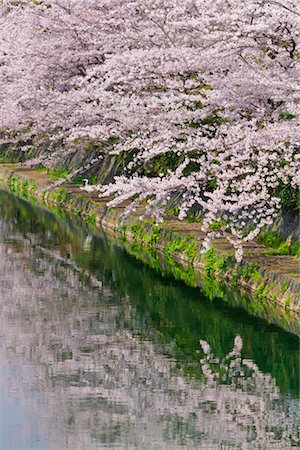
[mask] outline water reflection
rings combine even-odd
[[[199,341],[205,356],[201,361],[202,370],[207,380],[207,386],[211,387],[213,391],[209,396],[209,408],[218,412],[222,418],[222,422],[235,423],[240,436],[244,434],[243,443],[258,442],[261,448],[287,448],[289,444],[296,447],[298,443],[297,414],[297,402],[290,401],[282,401],[282,396],[274,378],[269,374],[263,373],[251,359],[242,358],[242,340],[240,336],[235,336],[233,349],[223,358],[216,357],[211,350],[210,345],[204,340]]]
[[[297,445],[298,342],[295,337],[237,310],[209,302],[196,291],[177,285],[139,264],[104,239],[95,238],[88,231],[34,208],[2,192],[0,196],[0,412],[0,448],[80,449],[105,448],[171,449],[182,448],[225,449],[287,449]]]

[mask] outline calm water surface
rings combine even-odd
[[[87,230],[25,203],[0,190],[0,449],[205,449],[288,449],[299,447],[299,365],[298,338],[238,309],[230,308],[217,300],[209,301],[200,292],[163,277],[139,263],[101,236],[95,237]]]

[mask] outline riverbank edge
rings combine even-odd
[[[81,219],[94,229],[102,229],[116,243],[124,248],[127,252],[165,275],[169,275],[184,282],[189,286],[201,288],[205,295],[211,298],[220,298],[230,304],[242,307],[255,316],[263,318],[282,327],[295,334],[299,334],[300,302],[299,283],[281,273],[276,273],[245,259],[240,265],[236,263],[232,253],[222,249],[218,243],[204,255],[200,253],[201,242],[193,236],[193,229],[197,224],[185,224],[174,218],[165,221],[160,227],[149,221],[140,221],[141,210],[129,217],[122,223],[123,206],[111,209],[106,206],[107,199],[100,199],[81,190],[79,186],[67,184],[52,189],[49,176],[39,173],[33,169],[21,170],[18,165],[0,165],[0,186],[29,201],[45,207],[53,212],[65,212]],[[263,245],[255,248],[262,251]]]

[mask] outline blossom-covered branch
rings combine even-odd
[[[16,130],[22,128],[34,133],[62,134],[67,142],[87,137],[100,141],[116,138],[112,149],[114,153],[130,151],[134,156],[125,173],[108,186],[87,187],[99,190],[101,195],[115,195],[112,206],[134,196],[134,201],[127,211],[131,212],[139,202],[148,199],[147,212],[160,221],[169,197],[174,193],[182,193],[179,218],[183,219],[195,203],[202,209],[204,217],[202,229],[208,234],[203,248],[208,248],[216,234],[223,234],[234,244],[238,261],[242,256],[242,242],[255,238],[263,227],[271,223],[280,207],[276,189],[281,183],[299,187],[299,122],[300,80],[299,59],[300,9],[297,1],[239,0],[106,0],[102,1],[52,0],[45,2],[21,2],[16,5],[7,0],[2,3],[0,17],[1,41],[0,46],[1,128]],[[149,168],[155,159],[171,154],[173,162],[166,170],[149,175]],[[218,233],[211,227],[217,220],[219,224]]]

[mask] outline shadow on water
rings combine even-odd
[[[66,218],[60,219],[0,190],[0,294],[1,328],[0,400],[9,412],[0,424],[0,448],[204,448],[252,449],[259,448],[291,448],[297,445],[297,419],[299,388],[299,341],[295,336],[248,314],[244,310],[230,307],[224,303],[207,299],[198,289],[193,289],[160,274],[141,264],[104,236],[94,236],[88,229]]]

